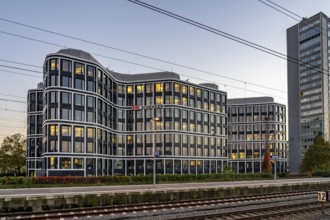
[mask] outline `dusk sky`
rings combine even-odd
[[[284,60],[166,16],[124,0],[73,1],[61,0],[54,1],[36,0],[32,1],[2,0],[0,4],[0,143],[3,137],[19,132],[26,134],[26,102],[27,90],[37,87],[37,83],[42,81],[42,67],[44,59],[47,54],[56,52],[64,47],[79,49],[95,54],[115,58],[111,59],[93,55],[101,64],[117,72],[133,74],[137,73],[154,72],[162,70],[175,72],[181,75],[181,79],[195,83],[212,82],[218,84],[220,90],[226,91],[229,98],[237,98],[261,96],[273,96],[276,102],[287,104],[287,62]],[[269,7],[257,0],[146,0],[145,2],[228,33],[279,52],[286,54],[286,29],[299,22]],[[330,2],[326,0],[271,0],[275,3],[303,17],[310,17],[321,11],[330,17]],[[220,75],[216,76],[166,63],[153,60],[84,42],[75,40],[19,25],[12,22],[19,23],[55,32],[123,50],[132,52]],[[153,67],[149,68],[131,64],[127,62]],[[21,65],[13,62],[23,63],[34,66]],[[230,80],[220,76],[229,77],[237,80]],[[263,87],[273,88],[280,91],[271,90]],[[267,0],[262,1],[272,4]],[[15,73],[32,75],[20,75]],[[46,42],[57,45],[50,45]]]

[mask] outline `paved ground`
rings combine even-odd
[[[307,178],[305,179],[281,179],[276,181],[272,180],[239,181],[225,182],[192,183],[172,184],[158,184],[154,187],[151,185],[142,185],[108,186],[99,186],[77,187],[70,187],[48,188],[35,188],[13,189],[0,189],[0,198],[12,197],[39,196],[46,196],[84,194],[92,194],[115,193],[136,192],[157,191],[180,190],[202,188],[223,188],[239,186],[257,187],[260,186],[266,187],[267,186],[281,185],[292,184],[298,184],[312,182],[330,182],[330,178]]]

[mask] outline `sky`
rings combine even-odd
[[[0,144],[3,137],[19,132],[26,135],[26,101],[27,91],[37,87],[38,82],[42,81],[42,66],[46,55],[66,47],[78,49],[101,56],[93,55],[102,65],[117,72],[131,74],[162,71],[171,71],[180,74],[181,79],[196,83],[212,82],[217,84],[220,90],[226,91],[229,98],[238,98],[264,96],[273,96],[276,102],[287,105],[287,61],[228,39],[158,13],[125,0],[70,0],[59,0],[55,1],[45,0],[24,1],[16,0],[1,0],[0,5]],[[143,0],[145,2],[268,48],[286,54],[286,29],[299,22],[256,0]],[[326,0],[273,0],[271,1],[303,17],[309,17],[322,11],[330,17],[330,2]],[[80,41],[26,27],[31,26],[81,39],[99,44],[106,45],[106,47]],[[185,66],[189,68],[157,61],[108,48],[110,47],[131,52]],[[268,0],[262,0],[269,4]],[[28,65],[16,64],[23,63]]]

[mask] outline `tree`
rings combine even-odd
[[[26,163],[26,140],[23,136],[22,134],[13,134],[15,135],[5,137],[1,145],[0,150],[0,162],[2,170],[7,172],[10,171],[14,171],[18,173],[20,173],[23,166],[24,167]]]
[[[306,152],[302,161],[301,167],[301,171],[306,172],[314,172],[318,170],[323,170],[330,169],[330,146],[329,142],[325,141],[325,140],[322,133],[319,133],[314,139],[313,144],[309,146],[308,150]]]

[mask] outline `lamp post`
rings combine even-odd
[[[36,176],[37,166],[37,153],[38,145],[35,145],[35,168],[34,175],[36,178],[37,174]]]
[[[150,121],[153,125],[153,161],[154,159],[153,164],[153,187],[157,186],[156,185],[156,157],[155,142],[156,142],[155,139],[156,122],[156,121],[160,121],[160,118],[158,117],[154,117],[156,118],[152,118]]]

